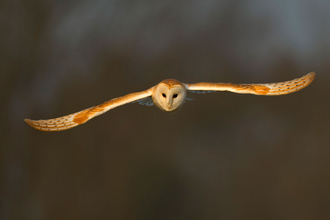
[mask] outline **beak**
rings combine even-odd
[[[170,108],[171,108],[172,104],[172,99],[170,98],[168,98],[167,107]]]

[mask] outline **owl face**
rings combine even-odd
[[[184,102],[186,95],[186,90],[184,86],[179,82],[176,80],[164,80],[164,81],[158,84],[155,88],[155,90],[152,96],[153,101],[156,106],[165,111],[173,111],[177,109]]]

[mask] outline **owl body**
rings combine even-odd
[[[91,119],[112,109],[128,103],[138,102],[141,104],[149,106],[154,105],[164,111],[169,112],[176,110],[185,102],[187,91],[202,93],[217,91],[228,91],[236,93],[273,96],[279,95],[283,95],[295,92],[304,88],[312,82],[315,76],[314,71],[302,77],[288,81],[276,83],[256,84],[244,84],[222,83],[213,83],[203,82],[192,84],[186,84],[174,79],[170,79],[164,80],[156,85],[144,91],[131,93],[121,97],[115,98],[96,106],[65,116],[57,118],[45,120],[35,120],[25,119],[26,123],[27,123],[34,128],[43,131],[59,131],[69,129],[86,122]]]

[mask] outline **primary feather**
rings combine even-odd
[[[185,84],[188,91],[228,91],[236,93],[240,93],[260,95],[282,95],[291,93],[303,89],[311,83],[315,77],[315,73],[311,72],[303,77],[288,81],[275,83],[257,84],[244,84],[222,83],[212,83],[204,82],[193,84]]]

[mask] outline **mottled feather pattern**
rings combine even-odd
[[[109,110],[136,100],[143,99],[151,95],[151,88],[145,91],[133,93],[120,97],[110,100],[101,104],[76,113],[61,117],[47,120],[35,120],[25,119],[25,122],[29,124],[32,127],[38,130],[45,131],[59,131],[69,129],[84,123],[93,118],[99,115],[104,113]]]
[[[91,108],[84,110],[76,113],[65,116],[52,119],[44,120],[35,120],[25,119],[25,122],[29,124],[32,127],[38,130],[45,131],[59,131],[69,129],[70,129],[82,123],[79,121],[74,121],[75,117],[77,120],[76,116],[80,114],[88,112]]]
[[[262,84],[262,85],[266,86],[270,89],[267,95],[282,95],[287,94],[298,91],[304,88],[310,84],[314,79],[315,77],[315,73],[313,72],[310,73],[300,78],[295,79],[288,81],[276,83]]]
[[[298,90],[302,89],[310,84],[313,80],[315,76],[314,71],[300,78],[284,82],[275,83],[259,84],[244,84],[222,83],[210,83],[204,82],[193,84],[185,84],[187,90],[192,91],[202,91],[200,90],[209,91],[228,91],[236,93],[250,94],[261,95],[282,95],[287,94],[298,91]]]
[[[217,91],[228,91],[236,93],[240,93],[260,95],[283,95],[298,91],[309,85],[313,80],[316,74],[312,72],[300,78],[284,82],[261,84],[244,84],[222,83],[213,83],[203,82],[192,84],[185,84],[173,79],[168,79],[161,82],[147,90],[141,92],[131,93],[121,97],[115,98],[101,104],[76,113],[61,117],[47,120],[36,120],[24,119],[33,128],[43,131],[59,131],[69,129],[86,122],[91,119],[108,111],[109,110],[125,104],[137,102],[140,104],[150,106],[154,104],[161,109],[169,112],[177,109],[187,100],[192,100],[186,97],[186,91],[189,91],[199,93],[207,93]]]

